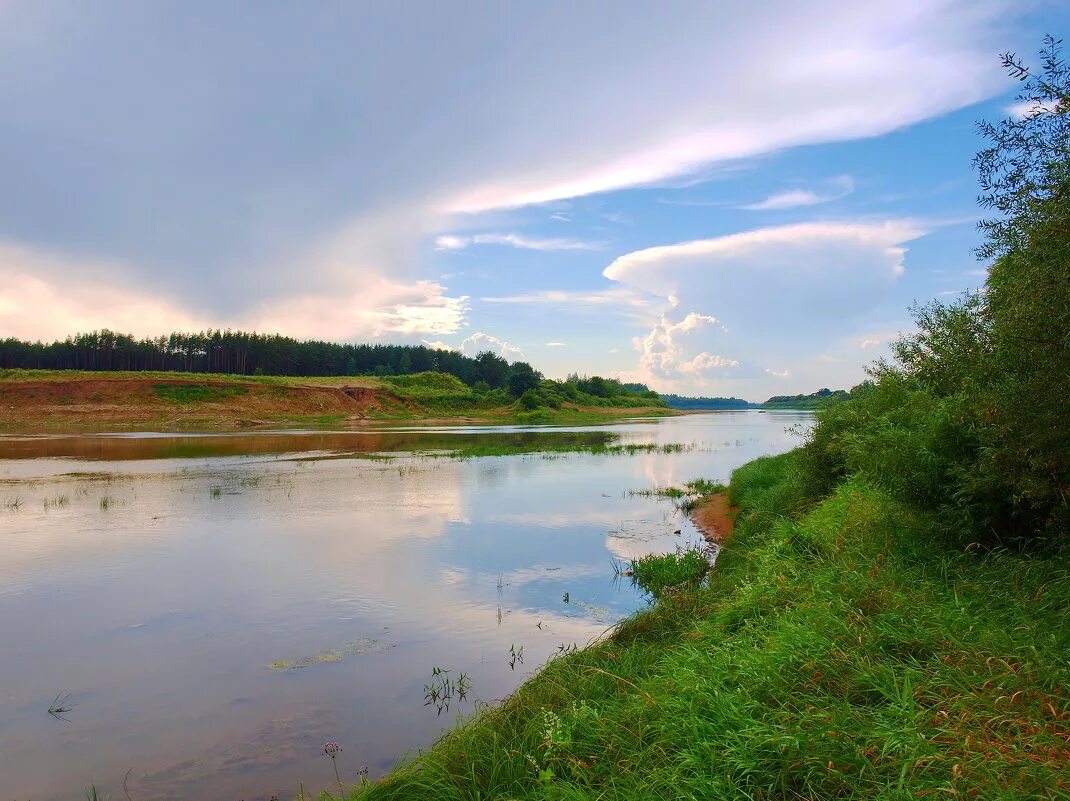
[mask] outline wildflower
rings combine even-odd
[[[343,750],[340,744],[334,741],[328,741],[324,746],[324,753],[331,758],[340,792],[340,798],[345,798],[345,792],[340,777],[336,759],[337,755]]]

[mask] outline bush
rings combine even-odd
[[[542,400],[534,390],[528,388],[520,397],[518,401],[521,408],[527,411],[533,411],[543,406]]]

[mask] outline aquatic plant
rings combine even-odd
[[[50,498],[45,498],[43,502],[43,508],[47,511],[51,509],[66,507],[69,504],[70,500],[69,496],[61,494]]]
[[[430,682],[424,686],[425,694],[424,706],[435,705],[438,714],[447,711],[454,700],[464,701],[471,686],[471,681],[465,672],[459,672],[457,679],[452,679],[451,670],[441,668],[436,666],[432,670],[432,677]]]
[[[659,598],[667,592],[687,584],[694,584],[702,580],[711,567],[710,552],[705,548],[691,547],[693,548],[677,548],[676,553],[643,556],[630,561],[632,581],[655,598]]]
[[[687,481],[682,487],[670,486],[628,491],[627,496],[652,497],[665,497],[673,500],[677,508],[685,512],[689,512],[706,496],[726,491],[726,487],[721,483],[702,478]]]
[[[71,721],[64,716],[73,709],[74,705],[71,701],[71,694],[62,692],[57,694],[47,711],[52,717],[69,722]]]
[[[522,645],[518,648],[515,644],[511,644],[509,651],[510,655],[509,664],[511,670],[515,669],[516,664],[523,664],[524,660],[524,646]]]

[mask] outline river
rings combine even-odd
[[[301,431],[198,435],[161,434],[0,436],[0,776],[6,797],[38,800],[83,797],[90,784],[114,798],[134,798],[265,799],[330,788],[335,778],[323,742],[341,743],[338,765],[344,782],[356,782],[363,765],[374,778],[483,704],[503,698],[550,657],[590,641],[649,600],[616,570],[632,557],[695,543],[700,537],[671,500],[629,493],[702,477],[725,482],[734,468],[758,456],[786,451],[799,441],[787,428],[809,426],[808,413],[716,413],[574,428],[454,427],[346,432]]]

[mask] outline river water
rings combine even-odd
[[[725,412],[591,427],[562,428],[468,427],[341,432],[0,436],[0,785],[9,799],[82,798],[90,784],[114,798],[135,798],[264,799],[330,788],[335,778],[322,745],[332,739],[344,747],[337,760],[344,782],[356,782],[363,765],[374,778],[486,702],[502,698],[558,651],[586,644],[649,600],[614,568],[626,559],[699,541],[688,520],[666,499],[628,493],[702,477],[726,482],[733,468],[761,455],[783,452],[799,442],[787,429],[810,425],[807,413]],[[513,455],[477,455],[498,449]]]

